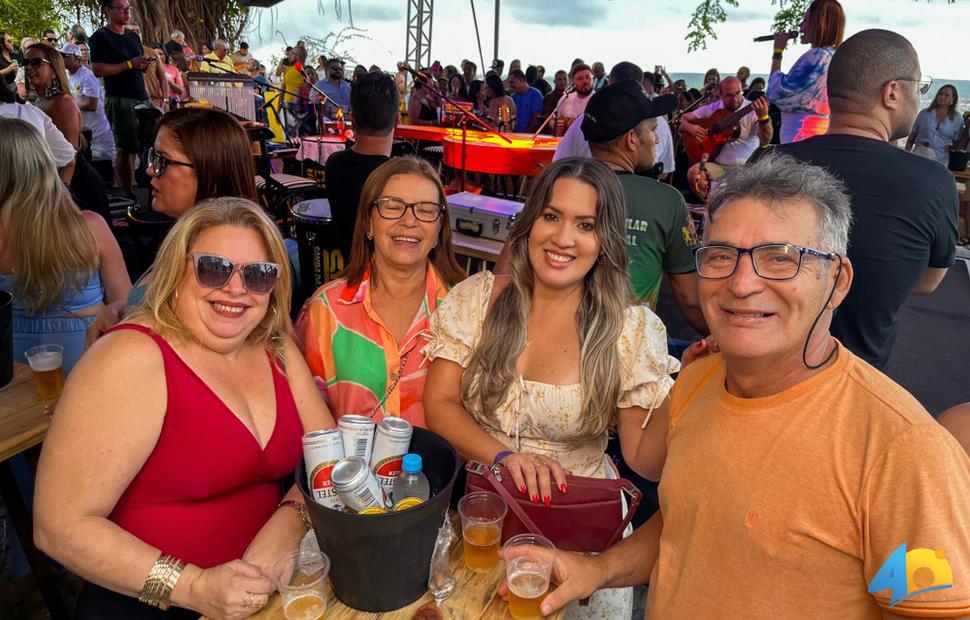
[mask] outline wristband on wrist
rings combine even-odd
[[[758,121],[761,122],[765,122],[770,120],[770,116],[768,115],[763,115],[765,116],[758,117]]]
[[[514,452],[507,450],[503,450],[495,455],[493,461],[492,466],[498,465],[503,459],[510,455],[514,453]]]
[[[777,48],[777,47],[773,49],[773,53],[781,55],[784,51],[784,48]]]
[[[133,69],[133,66],[131,60],[126,61],[126,63],[127,69]]]
[[[765,118],[763,119],[759,119],[757,122],[762,125],[767,124],[770,122],[770,118]]]
[[[775,52],[772,56],[772,60],[782,60],[783,56],[781,52]]]

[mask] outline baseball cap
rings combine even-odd
[[[74,56],[81,57],[81,50],[76,44],[72,43],[66,43],[60,47],[59,52],[62,56]]]
[[[666,95],[649,100],[639,84],[630,80],[623,81],[607,86],[592,96],[586,106],[581,129],[587,141],[591,143],[600,143],[607,142],[634,128],[643,120],[669,114],[676,108],[677,98],[673,95]]]

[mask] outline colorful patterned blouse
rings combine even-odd
[[[425,297],[412,322],[402,343],[397,343],[371,305],[370,269],[357,286],[348,286],[345,279],[336,280],[321,287],[304,306],[297,321],[298,340],[315,381],[322,393],[335,419],[349,413],[368,415],[377,409],[372,419],[379,421],[385,416],[399,416],[420,427],[426,427],[422,399],[424,383],[428,365],[420,350],[428,343],[429,318],[448,291],[448,287],[430,264],[427,271]],[[405,363],[400,379],[395,386],[395,378],[400,372],[402,358]]]
[[[778,71],[770,76],[767,86],[766,94],[769,101],[777,106],[782,113],[781,143],[789,143],[824,133],[827,129],[830,111],[827,90],[827,72],[835,48],[811,48],[798,59],[787,74]]]

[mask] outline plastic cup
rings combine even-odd
[[[326,582],[330,567],[330,559],[324,554],[315,550],[302,549],[285,555],[276,562],[273,575],[282,601],[284,616],[289,620],[318,620],[323,618],[326,611],[327,597]]]
[[[54,344],[47,344],[31,347],[24,352],[31,369],[38,394],[44,400],[52,400],[60,397],[64,384],[63,361],[63,346]]]
[[[507,512],[507,505],[498,494],[487,492],[475,492],[464,496],[458,503],[458,509],[462,524],[464,559],[467,568],[472,571],[482,573],[490,572],[498,563],[498,555],[504,518]]]
[[[506,576],[509,589],[509,612],[515,620],[538,620],[543,617],[539,607],[548,590],[556,549],[552,542],[546,538],[535,534],[527,533],[512,537],[503,546],[503,551],[520,546],[532,546],[530,553],[506,560]]]

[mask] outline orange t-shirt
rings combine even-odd
[[[890,608],[894,614],[921,617],[950,617],[970,614],[970,460],[960,446],[909,393],[840,345],[836,363],[792,388],[764,398],[746,399],[730,395],[725,388],[725,359],[719,354],[696,362],[682,371],[672,391],[668,455],[659,490],[663,524],[658,560],[651,574],[648,608],[649,620],[692,618],[795,618],[882,619],[882,608],[889,609],[889,589],[869,595],[867,586],[882,564],[899,547],[943,549],[953,572],[953,587],[919,594]]]

